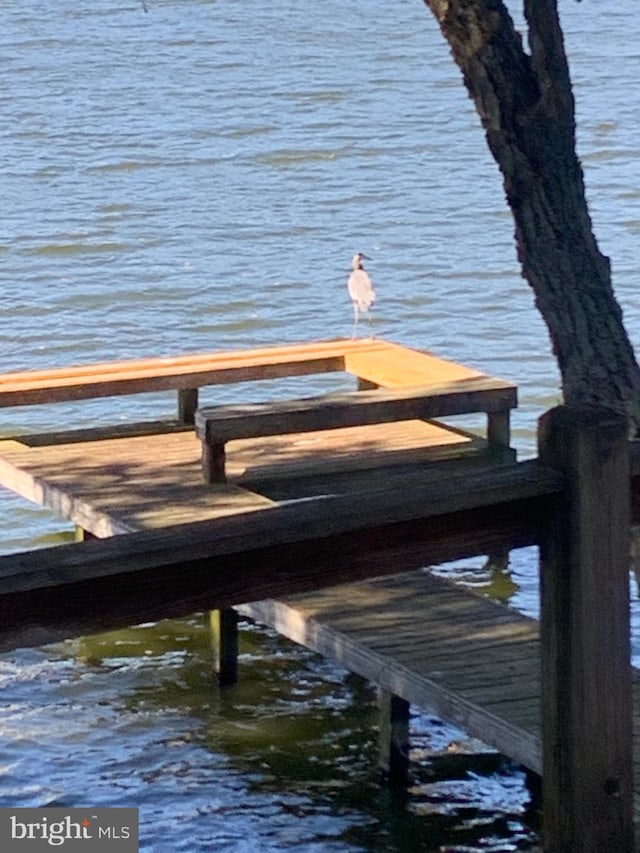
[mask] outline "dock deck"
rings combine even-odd
[[[213,518],[270,505],[270,493],[283,500],[352,489],[364,478],[380,481],[402,466],[454,459],[458,463],[483,456],[483,443],[470,435],[429,423],[412,421],[396,424],[354,428],[320,433],[231,442],[228,452],[229,483],[205,485],[200,469],[200,444],[192,431],[43,445],[41,436],[32,445],[29,438],[0,441],[0,484],[25,498],[46,507],[98,537]]]
[[[200,357],[192,363],[164,365],[165,360],[122,368],[102,365],[104,382],[87,367],[38,378],[22,374],[9,377],[0,405],[19,405],[173,388],[181,394],[181,422],[16,437],[0,442],[0,484],[64,517],[97,538],[157,532],[164,552],[171,551],[173,527],[184,546],[190,530],[211,522],[214,540],[226,516],[235,523],[228,530],[238,543],[252,529],[245,551],[256,547],[256,533],[266,560],[273,545],[285,547],[308,536],[303,513],[291,515],[292,506],[307,506],[314,539],[340,547],[342,533],[367,534],[367,509],[375,516],[376,542],[384,544],[385,530],[447,512],[490,511],[502,501],[524,501],[559,492],[557,474],[553,470],[514,464],[515,455],[509,447],[509,411],[515,404],[515,387],[459,365],[380,341],[282,348],[275,354]],[[396,574],[379,560],[393,560],[393,544],[365,574],[386,576],[331,586],[313,592],[247,603],[247,597],[231,599],[241,612],[339,663],[400,698],[453,723],[536,772],[542,772],[540,641],[538,623],[422,570]],[[399,394],[380,395],[385,405],[402,405],[402,389],[428,387],[428,397],[443,404],[438,420],[389,420],[336,428],[335,422],[313,431],[235,439],[226,436],[226,482],[204,482],[201,466],[204,450],[191,423],[199,385],[259,378],[311,373],[317,370],[345,370],[358,378],[360,389],[401,389]],[[56,549],[49,549],[41,569],[32,561],[9,560],[0,591],[8,596],[35,593],[43,603],[50,588],[72,584],[76,591],[102,579],[71,552],[56,565]],[[487,414],[487,437],[474,436],[445,423],[447,415],[478,411]],[[412,553],[405,565],[424,566],[422,544],[397,528],[399,553]],[[102,564],[104,577],[137,572],[151,572],[135,542],[130,568]],[[635,676],[635,755],[640,757],[640,697]],[[635,760],[635,821],[640,818],[640,768]],[[283,518],[285,540],[263,533]],[[335,561],[349,573],[349,554],[335,553]],[[297,557],[295,550],[282,561],[287,574]],[[386,505],[394,507],[394,518],[381,517]],[[510,493],[502,492],[501,470]],[[207,561],[201,549],[192,560]],[[187,591],[185,601],[202,601]],[[97,562],[114,560],[96,553]],[[362,397],[353,404],[362,412]]]
[[[484,468],[487,461],[483,443],[459,431],[432,424],[413,422],[343,430],[332,436],[327,460],[318,457],[316,442],[324,441],[324,434],[305,434],[299,445],[282,436],[270,438],[268,448],[259,440],[239,441],[229,454],[232,483],[205,485],[199,469],[199,444],[191,431],[64,443],[45,444],[42,436],[0,442],[0,482],[25,497],[51,509],[99,538],[254,511],[329,490],[333,494],[361,493],[363,488],[392,488],[416,478],[437,485],[463,466]],[[539,625],[536,621],[422,570],[327,588],[310,594],[245,603],[237,608],[240,613],[325,656],[422,709],[444,718],[534,771],[541,773]],[[640,680],[634,680],[636,756],[640,756]],[[637,814],[640,820],[640,767],[636,761]],[[346,463],[355,456],[352,470]]]

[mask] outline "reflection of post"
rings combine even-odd
[[[608,411],[559,407],[542,416],[539,427],[540,459],[566,474],[566,487],[541,548],[541,615],[544,851],[575,851],[630,853],[633,849],[633,823],[632,686],[630,662],[629,561],[630,502],[629,491],[629,454],[626,418]]]
[[[214,659],[214,669],[220,686],[227,686],[236,683],[238,675],[238,614],[233,608],[223,608],[223,609],[211,611],[209,616],[210,620],[211,640]]]
[[[407,701],[384,689],[379,690],[380,724],[379,757],[380,767],[390,784],[395,787],[405,787],[408,782],[409,760],[409,730],[410,706]]]

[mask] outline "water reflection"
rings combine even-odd
[[[426,851],[478,849],[491,850],[525,849],[535,841],[535,817],[528,814],[529,797],[523,774],[501,757],[426,714],[412,714],[412,784],[403,795],[393,794],[380,780],[377,762],[377,694],[371,685],[322,659],[246,622],[241,629],[240,681],[233,688],[218,689],[212,674],[210,640],[203,616],[188,618],[67,642],[50,653],[25,652],[21,663],[0,663],[4,702],[0,720],[4,736],[0,762],[3,784],[0,804],[74,805],[85,801],[89,790],[92,804],[139,805],[145,850],[262,849]],[[47,761],[46,779],[34,755]],[[70,764],[75,784],[68,783]]]
[[[428,715],[414,713],[412,720],[412,785],[403,796],[393,795],[380,781],[377,760],[377,696],[373,686],[322,659],[246,622],[241,627],[240,681],[233,687],[219,690],[214,683],[206,619],[194,618],[84,639],[75,644],[75,653],[93,667],[136,673],[153,661],[162,665],[151,683],[136,684],[126,697],[127,712],[148,714],[152,708],[195,720],[191,732],[171,741],[173,750],[207,749],[213,756],[223,752],[233,770],[247,779],[251,794],[270,794],[288,816],[306,817],[313,826],[322,814],[326,823],[321,835],[324,843],[356,845],[355,850],[438,850],[442,844],[482,844],[484,849],[507,849],[505,838],[532,841],[536,819],[527,814],[529,798],[523,774],[514,770],[507,760]],[[192,776],[188,758],[146,771],[144,782],[175,781]],[[348,820],[348,828],[337,830],[332,825],[337,812]],[[293,807],[287,798],[293,793],[299,799]],[[211,816],[219,813],[216,807],[205,810]],[[317,844],[312,832],[306,841]]]

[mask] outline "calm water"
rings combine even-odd
[[[533,453],[536,418],[558,400],[558,379],[543,326],[519,272],[500,180],[445,44],[421,0],[325,0],[319,13],[306,3],[221,0],[148,0],[148,15],[135,0],[74,2],[4,0],[0,52],[2,370],[343,336],[350,334],[351,310],[344,286],[351,254],[366,252],[379,296],[375,333],[518,381],[521,404],[514,420],[516,444],[522,456]],[[139,805],[145,851],[259,850],[515,850],[535,841],[535,819],[527,815],[528,797],[521,772],[424,714],[413,719],[415,785],[401,802],[379,785],[375,765],[375,697],[371,688],[341,670],[252,626],[242,630],[242,682],[223,694],[212,688],[207,634],[199,616],[0,658],[0,805]],[[597,4],[561,3],[578,103],[580,148],[595,225],[602,249],[612,258],[615,284],[632,338],[638,326],[639,202],[636,0],[622,0],[603,15]],[[142,402],[155,416],[173,412],[171,395],[0,412],[0,434],[113,419],[135,420]],[[514,553],[508,571],[491,574],[479,560],[447,569],[465,582],[492,591],[530,614],[536,610],[535,553]],[[69,529],[39,509],[0,492],[0,550],[8,552],[65,540]],[[312,380],[312,390],[328,388],[336,378]]]

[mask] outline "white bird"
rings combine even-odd
[[[371,280],[362,263],[363,258],[369,260],[363,253],[357,253],[353,256],[352,263],[353,270],[350,275],[348,282],[348,289],[354,309],[354,322],[352,338],[355,336],[360,313],[362,311],[368,314],[370,329],[372,322],[371,308],[375,300],[376,296]]]

